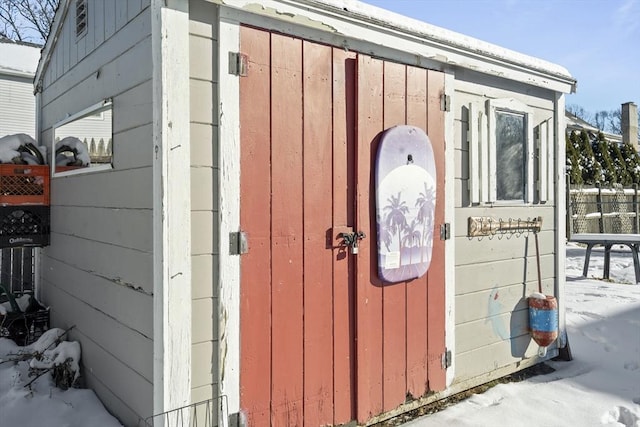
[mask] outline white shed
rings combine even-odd
[[[564,326],[564,95],[575,89],[575,79],[562,67],[351,0],[172,0],[62,0],[36,73],[39,139],[52,141],[75,125],[91,128],[91,119],[112,117],[112,147],[101,162],[85,168],[53,168],[51,202],[51,245],[43,250],[39,271],[44,302],[51,306],[53,326],[75,326],[72,338],[82,342],[84,377],[112,413],[129,427],[150,416],[213,398],[222,425],[331,425],[372,423],[554,357],[567,344]],[[377,150],[391,128],[427,136],[435,171],[429,185],[416,182],[416,200],[403,200],[400,192],[376,203]],[[559,336],[542,358],[529,335],[526,296],[538,288],[533,231],[540,240],[541,287],[559,302]],[[413,275],[408,279],[382,279],[382,247],[386,245],[384,268]],[[401,164],[419,163],[420,155],[401,147]],[[415,273],[427,247],[428,272]],[[345,236],[355,239],[349,246],[340,245]],[[426,219],[422,207],[431,200]]]

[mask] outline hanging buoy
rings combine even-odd
[[[546,354],[546,348],[556,340],[558,336],[558,308],[557,301],[555,297],[538,293],[534,293],[528,298],[529,312],[529,321],[530,331],[533,339],[540,347],[539,355],[543,358]]]
[[[534,231],[537,267],[538,279],[538,291],[531,294],[528,299],[529,313],[529,326],[532,337],[539,346],[538,355],[545,358],[547,351],[547,347],[557,339],[558,335],[558,307],[556,297],[542,294],[542,287],[540,263],[540,255],[538,237],[538,230]]]

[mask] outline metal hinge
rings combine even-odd
[[[231,427],[245,427],[247,426],[246,417],[244,413],[242,412],[237,412],[239,413],[235,413],[229,414],[229,421],[228,426]]]
[[[229,245],[230,255],[240,255],[244,254],[248,252],[248,241],[246,233],[242,231],[232,232],[229,235]]]
[[[248,75],[248,55],[238,52],[229,52],[229,74],[244,77]]]
[[[450,96],[445,94],[444,93],[441,97],[441,111],[446,111],[446,112],[450,111]]]
[[[440,225],[440,240],[449,240],[450,238],[450,223],[445,223]]]
[[[445,350],[445,351],[442,355],[442,368],[445,369],[451,367],[452,363],[452,355],[450,350]]]

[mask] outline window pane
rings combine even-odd
[[[112,147],[112,103],[108,102],[101,106],[87,112],[76,118],[60,126],[55,127],[54,131],[55,143],[55,159],[52,163],[55,173],[85,168],[89,170],[101,167],[111,167],[113,158]]]
[[[525,146],[526,142],[525,135],[525,118],[523,114],[517,114],[497,111],[496,116],[496,195],[498,200],[524,200],[525,192]]]

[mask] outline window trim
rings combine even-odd
[[[51,149],[49,155],[49,162],[52,177],[58,177],[92,173],[101,171],[112,170],[113,168],[113,152],[110,164],[103,164],[91,167],[80,167],[77,169],[56,172],[56,151],[55,147],[56,139],[56,129],[80,119],[90,117],[98,112],[102,112],[109,108],[113,108],[113,102],[111,98],[107,98],[100,102],[90,106],[54,124],[52,128],[51,145]],[[113,139],[113,123],[112,125],[112,141]]]
[[[535,181],[534,168],[535,142],[533,128],[533,110],[520,101],[512,98],[506,98],[504,99],[491,99],[486,101],[487,120],[488,124],[489,160],[489,178],[488,182],[489,186],[488,203],[511,205],[522,204],[532,204],[534,200],[534,179]],[[524,167],[525,177],[525,181],[524,196],[522,200],[518,199],[512,200],[497,200],[497,174],[496,163],[497,159],[496,150],[497,146],[496,135],[496,113],[502,111],[522,115],[524,115],[525,137],[525,163]]]

